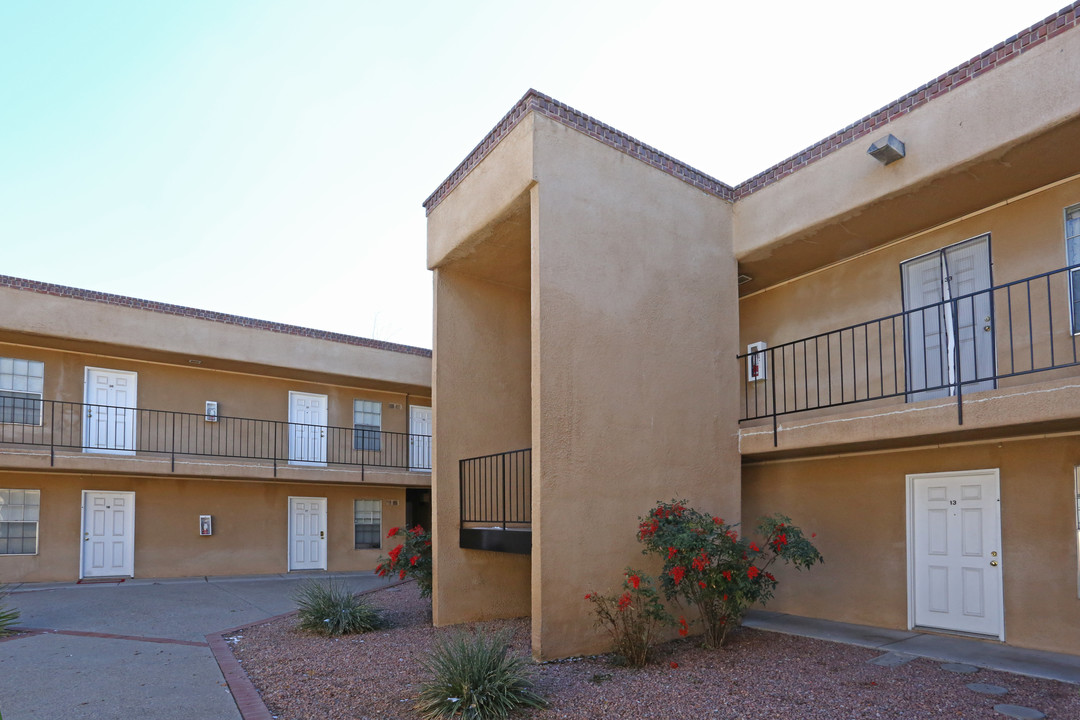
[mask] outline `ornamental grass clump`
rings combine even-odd
[[[674,620],[664,607],[650,577],[631,568],[626,568],[622,590],[619,595],[604,595],[594,592],[585,595],[585,599],[593,604],[596,622],[612,639],[614,653],[625,660],[626,664],[638,667],[647,664],[651,649],[656,639],[658,627],[674,624]]]
[[[461,718],[465,720],[484,720],[507,717],[510,712],[518,708],[543,708],[547,703],[533,691],[525,658],[510,653],[508,633],[504,631],[490,636],[457,632],[439,638],[423,667],[431,676],[421,683],[416,709],[425,720],[440,718]]]
[[[403,580],[408,577],[416,581],[421,593],[421,597],[427,598],[431,597],[433,564],[432,557],[432,544],[431,535],[419,524],[411,529],[404,531],[397,527],[392,528],[388,533],[387,538],[400,537],[403,541],[388,552],[389,558],[380,557],[375,570],[377,576],[392,579],[396,575],[398,579]]]
[[[307,580],[299,589],[297,593],[299,628],[303,630],[329,636],[334,636],[367,632],[382,627],[383,623],[380,611],[344,587],[331,580],[324,583],[316,580]]]
[[[12,633],[10,629],[17,621],[20,616],[20,611],[17,609],[8,605],[6,598],[11,594],[7,587],[0,584],[0,637]]]
[[[705,646],[721,647],[728,632],[739,625],[748,609],[758,603],[764,604],[774,596],[777,580],[768,569],[779,559],[801,571],[823,561],[821,554],[799,528],[787,517],[777,514],[760,519],[757,531],[763,539],[761,545],[737,533],[737,526],[685,506],[684,502],[659,503],[645,518],[639,518],[638,539],[646,546],[642,553],[658,555],[664,562],[659,584],[666,597],[696,608],[703,626]],[[689,624],[685,618],[680,618],[680,635],[689,634]]]

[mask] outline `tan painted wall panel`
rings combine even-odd
[[[743,468],[743,512],[748,522],[762,514],[778,511],[788,513],[802,528],[819,534],[815,541],[827,562],[805,574],[779,569],[780,586],[769,610],[900,629],[907,629],[907,585],[906,474],[1000,468],[1002,547],[1006,641],[1011,645],[1074,653],[1080,645],[1080,599],[1076,598],[1078,565],[1075,518],[1074,467],[1080,463],[1080,440],[1075,436],[1009,441],[823,459],[748,465]]]
[[[434,375],[436,441],[433,462],[435,581],[433,615],[436,626],[497,617],[515,617],[529,613],[530,557],[459,548],[459,460],[518,449],[530,446],[530,305],[528,292],[456,273],[448,267],[435,270],[435,329],[438,358]]]
[[[550,658],[596,651],[608,644],[595,630],[584,593],[617,586],[624,566],[644,564],[635,537],[637,519],[658,501],[678,497],[733,518],[739,511],[739,462],[735,443],[734,366],[727,351],[737,338],[735,264],[730,249],[730,205],[546,118],[535,118],[537,186],[533,190],[533,377],[532,426],[534,455],[533,646],[535,657]]]

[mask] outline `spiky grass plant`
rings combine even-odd
[[[421,684],[416,708],[424,719],[459,718],[463,720],[486,720],[506,717],[516,708],[540,708],[546,705],[544,699],[533,691],[526,660],[509,652],[509,633],[503,631],[490,636],[457,632],[438,639],[424,666],[430,677]]]
[[[300,629],[329,636],[367,632],[384,626],[379,610],[331,579],[325,582],[310,579],[301,585],[295,597],[299,610],[298,615]]]
[[[9,606],[6,600],[10,593],[9,587],[0,584],[0,637],[11,633],[10,627],[14,625],[20,616],[20,610]]]

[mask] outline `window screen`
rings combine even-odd
[[[0,423],[41,425],[44,362],[13,358],[0,358]]]
[[[354,521],[355,549],[376,548],[381,547],[381,500],[354,500]]]
[[[1065,235],[1067,254],[1067,261],[1069,266],[1080,265],[1080,204],[1065,209]],[[1070,287],[1071,327],[1074,334],[1080,333],[1080,268],[1076,268],[1070,271]]]
[[[0,489],[0,555],[9,554],[37,554],[38,527],[40,506],[40,490],[18,489]]]
[[[380,451],[382,438],[381,427],[381,402],[354,400],[354,450]]]

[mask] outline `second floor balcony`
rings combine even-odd
[[[5,464],[31,468],[46,467],[67,470],[106,470],[131,473],[177,473],[222,476],[264,476],[312,479],[313,473],[335,471],[333,479],[384,481],[396,472],[398,484],[430,484],[431,436],[376,430],[366,427],[342,427],[273,420],[222,416],[42,399],[25,394],[9,393],[0,395],[0,456]]]
[[[1072,394],[1080,366],[1077,337],[1080,332],[1080,266],[1071,266],[983,289],[976,289],[884,317],[774,345],[737,356],[741,369],[741,419],[744,452],[766,451],[764,439],[774,448],[867,442],[917,435],[929,436],[955,429],[1018,425],[1052,427],[1080,416]]]

